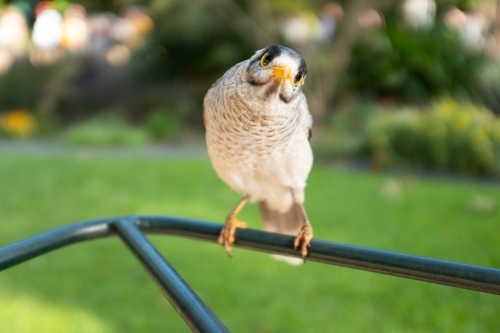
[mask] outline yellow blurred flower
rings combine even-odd
[[[471,116],[469,113],[465,112],[460,112],[462,113],[459,113],[455,120],[453,124],[453,127],[456,132],[464,132],[471,122]]]
[[[15,110],[4,114],[0,116],[0,125],[7,134],[18,136],[26,136],[33,132],[36,127],[36,119],[24,110]]]
[[[438,102],[435,106],[437,110],[438,116],[445,119],[450,118],[456,111],[458,107],[458,105],[456,101],[449,99],[451,100],[445,100]]]

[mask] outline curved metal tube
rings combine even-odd
[[[108,219],[103,219],[76,223],[55,229],[26,239],[1,248],[0,249],[0,271],[59,248],[79,242],[106,237],[113,235],[109,226],[119,220],[116,218],[110,218]]]
[[[2,248],[0,248],[0,271],[64,246],[87,240],[101,238],[117,234],[135,255],[173,306],[183,318],[193,332],[203,332],[216,333],[230,331],[187,284],[169,263],[164,259],[136,226],[136,218],[130,218],[113,218],[77,223],[59,228],[27,239]]]
[[[397,276],[451,286],[500,295],[500,270],[491,268],[380,250],[313,239],[307,260],[316,261]],[[130,217],[119,217],[78,223],[59,228],[27,239],[13,244],[0,249],[0,271],[40,255],[67,245],[87,240],[111,236],[116,233],[115,224],[121,220],[133,221],[135,225],[145,233],[164,234],[172,234],[216,242],[223,225],[176,217],[146,216],[132,216]],[[290,255],[299,257],[299,253],[293,250],[293,237],[289,236],[248,229],[237,229],[235,246],[274,253]]]

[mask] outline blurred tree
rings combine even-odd
[[[317,124],[322,124],[331,107],[340,79],[350,63],[352,49],[363,32],[359,19],[363,14],[369,11],[381,11],[395,8],[399,2],[395,0],[347,0],[335,2],[329,1],[313,1],[305,3],[301,1],[290,2],[296,6],[296,10],[311,11],[317,16],[328,4],[339,3],[344,10],[343,18],[338,18],[334,40],[324,40],[320,42],[312,39],[305,43],[299,43],[291,46],[297,50],[306,60],[309,69],[308,82],[304,87],[308,99],[310,110],[314,117]],[[291,9],[283,5],[283,1],[275,0],[276,8],[280,8],[279,3],[284,12]]]
[[[389,98],[396,102],[413,103],[421,104],[429,102],[433,98],[450,95],[459,98],[470,100],[480,101],[481,97],[476,88],[478,80],[478,75],[487,61],[481,53],[471,51],[466,48],[457,32],[449,29],[438,19],[430,29],[412,29],[402,26],[397,17],[389,15],[386,18],[386,26],[382,29],[363,36],[353,49],[351,64],[343,79],[343,86],[340,92],[348,90],[355,91],[366,97]]]
[[[88,12],[99,12],[108,11],[115,12],[126,5],[133,4],[137,1],[119,0],[112,1],[106,0],[79,0],[77,3],[81,4]],[[57,7],[65,7],[72,3],[76,1],[66,0],[53,0],[56,5],[60,5]]]
[[[55,74],[43,85],[37,83],[29,87],[30,97],[21,102],[37,105],[40,110],[63,109],[56,114],[75,115],[82,110],[109,109],[109,104],[116,103],[130,111],[132,119],[145,120],[149,111],[160,105],[165,105],[184,121],[201,126],[202,99],[210,85],[228,69],[235,64],[246,59],[257,50],[268,45],[278,43],[294,48],[304,57],[310,70],[305,87],[310,107],[317,124],[321,124],[337,98],[353,90],[360,90],[363,95],[377,98],[381,96],[395,96],[397,100],[423,102],[437,95],[456,94],[479,100],[478,95],[500,106],[500,92],[487,82],[473,88],[474,76],[480,66],[475,57],[466,53],[457,36],[438,24],[429,29],[413,31],[401,24],[400,2],[395,0],[338,0],[344,17],[336,21],[333,39],[311,39],[295,42],[286,39],[282,26],[288,18],[301,15],[318,25],[323,8],[333,2],[324,0],[193,0],[189,2],[181,0],[147,0],[142,3],[147,7],[155,22],[154,34],[144,49],[135,54],[131,65],[116,70],[94,59],[78,60],[66,70]],[[129,0],[110,1],[98,0],[81,0],[89,12],[110,10],[116,12],[130,4]],[[364,14],[382,12],[387,24],[381,28],[368,30],[361,26],[360,19]],[[438,9],[452,4],[464,8],[476,5],[476,0],[437,0]],[[0,92],[0,106],[20,104],[13,99],[17,95]],[[5,77],[0,80],[0,85],[7,86],[10,78]],[[70,0],[55,0],[61,7]],[[36,0],[15,0],[34,4]]]
[[[440,8],[445,8],[448,6],[454,6],[462,10],[471,10],[477,7],[477,6],[480,2],[480,0],[436,0],[436,5]]]
[[[148,82],[165,83],[162,93],[163,101],[168,101],[169,107],[181,113],[191,121],[201,124],[202,99],[208,87],[230,67],[247,58],[261,47],[276,43],[278,38],[273,19],[266,19],[266,15],[272,17],[272,13],[266,1],[194,0],[189,2],[178,0],[153,0],[150,4],[150,9],[155,20],[156,28],[152,41],[144,51],[137,57],[139,70]],[[264,13],[253,17],[250,12]],[[140,59],[149,59],[145,63]]]
[[[156,23],[156,29],[153,41],[145,51],[146,57],[150,60],[140,66],[144,78],[167,83],[164,93],[165,98],[169,98],[171,103],[181,103],[177,97],[186,95],[183,91],[189,91],[197,102],[191,105],[196,109],[187,111],[201,121],[201,100],[209,85],[235,64],[248,58],[256,50],[271,44],[280,43],[294,48],[305,58],[310,70],[306,92],[313,115],[320,121],[324,118],[340,75],[349,63],[351,49],[360,33],[357,17],[368,8],[384,8],[395,1],[383,0],[374,1],[362,0],[344,1],[347,8],[336,38],[334,42],[319,43],[315,41],[294,45],[287,45],[279,29],[279,17],[305,11],[318,15],[322,7],[327,1],[244,0],[195,0],[188,3],[180,0],[152,0],[149,6]],[[137,58],[144,59],[144,54]]]

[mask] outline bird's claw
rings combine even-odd
[[[247,228],[247,223],[240,221],[234,217],[228,217],[227,221],[222,229],[218,239],[218,243],[223,246],[224,246],[225,250],[229,257],[232,257],[231,252],[231,248],[235,241],[235,233],[237,228]]]
[[[300,246],[300,251],[303,258],[304,258],[304,260],[308,253],[308,249],[306,248],[310,247],[310,243],[313,237],[312,226],[308,223],[306,223],[302,228],[298,235],[297,236],[294,241],[294,249],[297,250]]]

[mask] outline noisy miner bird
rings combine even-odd
[[[312,118],[302,89],[307,73],[307,67],[303,58],[292,49],[279,45],[273,45],[260,50],[247,60],[236,64],[214,83],[207,93],[204,100],[204,118],[208,151],[212,164],[219,177],[233,189],[245,196],[229,214],[218,240],[230,257],[231,247],[235,241],[235,229],[246,227],[246,223],[239,220],[237,216],[248,201],[259,201],[265,231],[295,235],[294,248],[299,249],[303,258],[307,255],[313,233],[303,205],[306,181],[314,160],[310,145]]]

